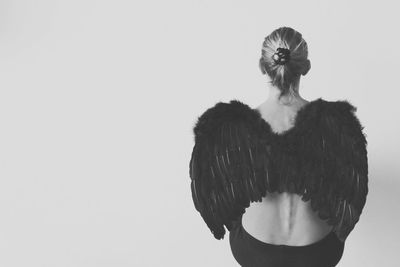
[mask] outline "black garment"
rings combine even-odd
[[[274,192],[284,192],[295,193],[301,196],[303,201],[310,201],[312,210],[330,225],[339,239],[344,241],[358,222],[366,201],[368,190],[368,178],[367,143],[362,126],[355,114],[356,108],[347,101],[326,101],[320,98],[309,102],[300,108],[296,115],[293,127],[282,133],[275,133],[268,122],[263,119],[260,112],[237,100],[233,100],[228,103],[220,102],[205,111],[198,119],[194,128],[195,142],[189,166],[189,170],[193,203],[216,239],[222,239],[226,232],[225,227],[231,231],[234,223],[245,211],[251,202],[259,202],[268,194]]]
[[[317,242],[303,246],[276,245],[263,242],[250,235],[243,227],[241,218],[233,224],[233,228],[229,234],[229,239],[232,253],[237,262],[243,267],[333,267],[337,265],[341,258],[344,250],[345,243],[339,240],[333,231]]]

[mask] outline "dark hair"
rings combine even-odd
[[[308,57],[308,47],[306,42],[302,37],[301,33],[289,27],[282,27],[275,30],[268,36],[264,39],[262,50],[262,57],[260,58],[259,65],[263,74],[267,73],[270,77],[273,85],[278,87],[281,91],[280,97],[287,94],[292,93],[297,89],[300,78],[300,75],[306,75],[311,66]],[[278,64],[274,58],[274,54],[278,52],[278,48],[290,49],[290,59],[284,64]]]

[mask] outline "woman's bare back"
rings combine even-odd
[[[299,195],[287,193],[268,193],[266,197],[262,199],[262,202],[252,202],[243,215],[242,220],[243,228],[251,235],[260,241],[272,244],[280,244],[296,246],[301,246],[311,244],[320,240],[328,234],[333,229],[325,221],[321,220],[315,212],[311,208],[310,201],[304,202]]]
[[[318,217],[317,213],[312,210],[310,201],[304,202],[299,195],[285,192],[281,193],[276,192],[274,193],[268,193],[262,200],[262,202],[252,202],[243,215],[242,220],[243,227],[250,235],[263,242],[279,245],[279,244],[295,246],[302,246],[314,243],[322,239],[334,228]],[[262,117],[270,124],[273,131],[278,133],[284,131],[293,126],[292,124],[297,109],[308,102],[304,102],[292,111],[286,111],[283,112],[266,108],[259,107]],[[292,115],[277,115],[275,114],[288,114],[292,113]]]

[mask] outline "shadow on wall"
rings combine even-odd
[[[339,264],[338,267],[355,266],[365,266],[363,267],[382,266],[393,267],[398,266],[398,257],[397,257],[400,238],[400,180],[398,179],[399,173],[397,166],[381,166],[370,166],[369,175],[369,192],[366,205],[354,232],[352,237],[349,237],[342,260]]]

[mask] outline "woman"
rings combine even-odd
[[[207,110],[200,116],[194,128],[195,142],[190,163],[191,190],[194,204],[216,239],[223,239],[225,232],[224,225],[229,231],[230,246],[234,257],[241,266],[288,266],[327,267],[336,266],[342,257],[345,241],[359,219],[368,194],[368,179],[367,142],[361,125],[355,114],[356,108],[347,101],[326,101],[321,98],[311,101],[304,100],[299,93],[300,75],[306,75],[310,68],[307,45],[301,34],[291,28],[283,27],[272,32],[264,41],[259,65],[263,74],[269,78],[269,98],[255,109],[237,100],[226,103],[220,102]]]

